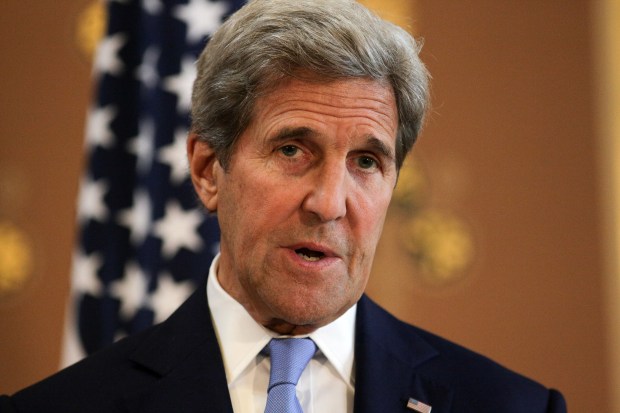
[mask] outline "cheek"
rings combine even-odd
[[[252,251],[260,249],[263,240],[267,240],[270,234],[278,225],[282,221],[286,219],[294,208],[290,189],[285,185],[266,185],[260,180],[256,179],[251,183],[237,181],[222,194],[222,210],[227,212],[226,218],[221,217],[222,232],[227,229],[229,233],[234,233],[236,240],[236,248],[244,250],[248,253],[248,247]]]
[[[361,244],[364,245],[364,253],[367,255],[366,260],[372,263],[375,251],[383,230],[384,222],[386,217],[390,199],[387,197],[383,198],[377,199],[373,202],[371,201],[361,207],[364,208],[359,215],[358,231],[356,235]]]
[[[374,194],[380,194],[372,197],[366,196],[358,197],[356,201],[351,204],[355,212],[357,223],[363,233],[367,236],[369,241],[373,241],[373,235],[378,237],[382,231],[383,225],[391,199],[391,191],[385,191],[383,192],[374,192]]]
[[[360,271],[365,272],[369,272],[373,261],[376,248],[380,239],[389,202],[380,202],[363,204],[359,205],[354,232],[354,236],[357,242],[358,254],[358,259],[356,262]]]

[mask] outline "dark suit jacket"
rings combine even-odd
[[[0,413],[29,413],[166,412],[203,412],[232,413],[222,359],[206,300],[205,288],[203,284],[167,321],[144,332],[126,339],[12,396],[0,398]],[[507,370],[488,359],[415,327],[400,322],[364,296],[359,303],[357,313],[355,351],[355,388],[354,405],[355,413],[411,412],[406,406],[408,399],[412,397],[432,406],[432,413],[524,413],[565,412],[565,404],[561,394]]]

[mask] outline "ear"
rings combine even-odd
[[[196,192],[207,210],[211,212],[217,211],[218,196],[217,173],[222,169],[214,151],[208,143],[200,140],[196,134],[192,132],[189,136],[187,142],[187,152],[191,179]]]

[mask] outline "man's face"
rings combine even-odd
[[[291,79],[258,100],[252,122],[239,138],[229,165],[224,171],[208,145],[191,137],[188,146],[193,179],[200,197],[209,210],[216,210],[221,229],[221,256],[217,278],[225,290],[241,303],[257,322],[282,334],[307,333],[336,319],[359,299],[367,283],[374,255],[397,176],[394,154],[398,118],[394,95],[390,86],[380,82],[362,79],[336,81],[329,83],[312,83]]]

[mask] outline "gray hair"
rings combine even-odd
[[[399,119],[396,140],[396,165],[399,170],[406,155],[411,149],[419,133],[428,103],[428,74],[418,55],[421,47],[408,33],[399,27],[376,16],[354,0],[253,0],[229,18],[212,37],[198,60],[198,74],[194,85],[192,99],[192,132],[211,146],[223,167],[227,167],[234,150],[235,142],[251,121],[256,100],[262,94],[274,89],[287,77],[310,74],[309,80],[323,82],[349,78],[368,78],[389,83],[394,90]]]

